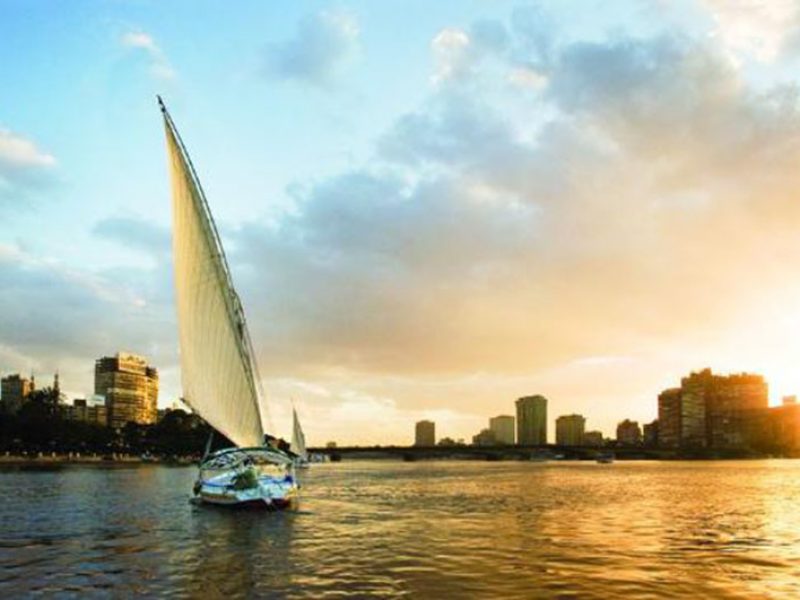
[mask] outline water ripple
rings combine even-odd
[[[167,595],[190,598],[292,597],[412,597],[595,598],[798,597],[800,586],[800,464],[789,461],[752,461],[720,463],[622,463],[606,466],[578,463],[395,463],[363,462],[316,466],[304,475],[303,497],[298,511],[267,514],[210,510],[187,503],[195,470],[154,466],[125,469],[75,468],[54,472],[0,472],[0,596]]]

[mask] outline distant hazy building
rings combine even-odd
[[[415,431],[415,446],[430,447],[435,446],[436,439],[435,432],[435,423],[427,420],[416,422]]]
[[[20,409],[31,392],[34,391],[35,384],[33,378],[29,379],[22,377],[18,374],[13,374],[0,379],[0,399],[2,403],[3,412],[10,414],[16,414]]]
[[[489,428],[494,435],[497,444],[514,445],[515,441],[515,417],[508,415],[501,415],[489,419]]]
[[[629,446],[636,446],[641,444],[642,438],[642,433],[638,422],[626,419],[617,425],[616,435],[616,439],[619,444]]]
[[[487,428],[480,431],[477,435],[473,436],[472,441],[473,445],[478,446],[495,446],[497,442],[494,432],[490,429]]]
[[[602,432],[594,430],[585,432],[583,436],[583,445],[588,446],[600,447],[604,445],[604,438]]]
[[[644,424],[643,427],[643,445],[650,447],[655,447],[659,445],[659,421],[656,419],[650,423]]]
[[[104,357],[97,360],[95,366],[95,394],[104,396],[108,414],[108,425],[117,428],[122,427],[129,422],[141,424],[153,424],[157,420],[158,374],[156,369],[149,366],[143,357],[126,353],[119,353],[113,357]]]
[[[573,414],[558,417],[556,420],[556,444],[564,446],[578,446],[584,444],[585,425],[586,419],[581,415]]]
[[[516,401],[517,433],[517,443],[522,446],[539,445],[547,444],[547,399],[540,395],[534,395],[520,398]]]

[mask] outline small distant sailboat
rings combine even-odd
[[[304,433],[301,426],[296,410],[293,407],[293,434],[290,449],[292,453],[296,455],[295,461],[295,465],[300,468],[308,468],[310,464],[309,456],[307,451]]]
[[[196,500],[203,503],[235,507],[285,508],[296,498],[298,489],[292,457],[277,447],[266,445],[262,420],[263,392],[241,302],[234,288],[222,245],[205,196],[186,149],[162,100],[158,98],[165,126],[172,195],[174,274],[179,333],[183,395],[185,402],[214,428],[230,440],[236,446],[210,453],[207,448],[194,489]]]

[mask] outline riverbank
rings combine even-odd
[[[0,455],[0,469],[9,468],[24,468],[74,466],[96,466],[100,467],[131,466],[154,464],[183,466],[197,464],[197,459],[193,457],[145,457],[119,453],[115,453],[104,455],[90,454],[82,455],[78,453],[68,454],[46,453],[39,453],[35,455],[15,455],[7,453]]]

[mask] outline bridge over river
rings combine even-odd
[[[311,448],[311,452],[325,454],[333,461],[359,459],[390,459],[410,461],[444,459],[490,460],[540,460],[553,459],[576,460],[594,460],[601,454],[612,453],[617,460],[652,460],[682,458],[702,458],[698,456],[679,456],[675,450],[639,447],[626,447],[604,448],[584,446],[565,446],[553,445],[531,446],[479,446],[456,445],[452,446],[433,446],[429,447],[409,446],[342,447],[330,448]]]

